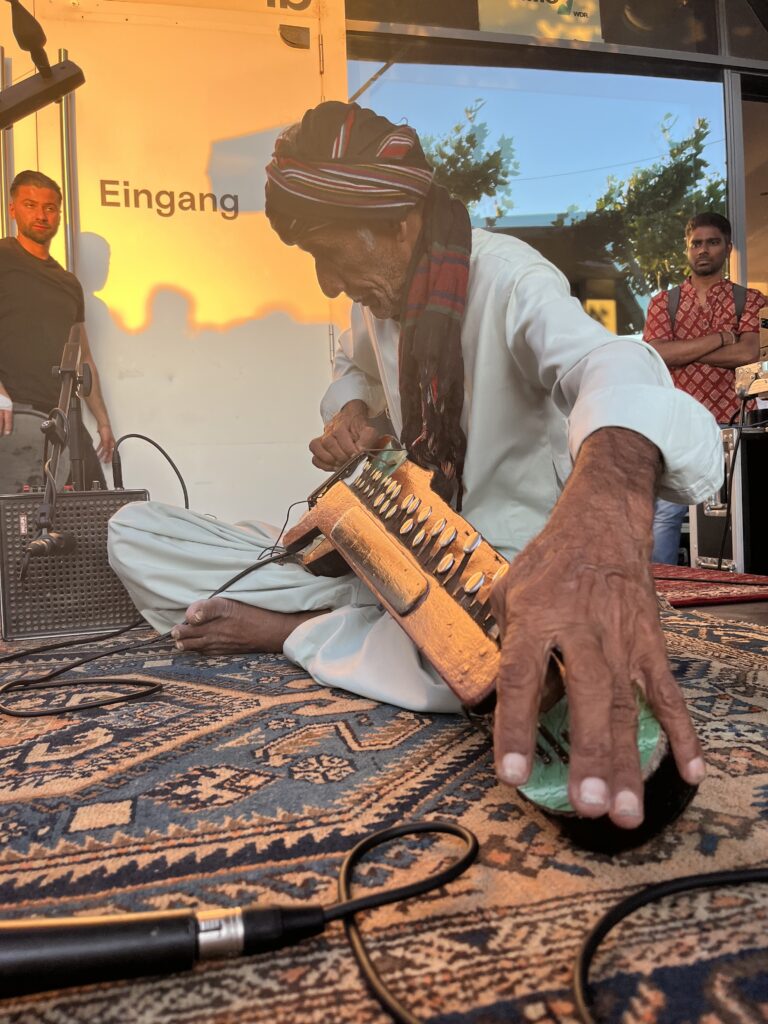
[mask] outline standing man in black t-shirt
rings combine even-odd
[[[13,442],[8,437],[14,430],[14,407],[25,406],[46,414],[58,404],[61,381],[52,375],[51,368],[60,364],[63,349],[73,325],[80,324],[81,362],[89,364],[92,377],[91,392],[86,401],[96,420],[100,440],[96,453],[87,431],[83,430],[82,448],[87,488],[96,479],[103,485],[105,480],[98,460],[110,461],[114,446],[114,439],[97,372],[84,327],[84,298],[81,285],[75,276],[62,268],[49,254],[50,246],[60,224],[62,193],[57,183],[40,172],[25,170],[16,175],[10,190],[10,212],[17,225],[18,235],[0,240],[0,463]]]

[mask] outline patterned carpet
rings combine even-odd
[[[81,675],[130,673],[165,685],[153,700],[52,718],[0,720],[0,912],[5,918],[270,902],[333,902],[341,857],[362,835],[407,819],[450,818],[470,827],[480,839],[480,858],[460,880],[422,899],[363,914],[361,923],[386,979],[398,997],[422,1020],[447,1024],[495,1024],[502,1021],[568,1024],[576,1020],[571,993],[571,964],[585,933],[607,907],[645,884],[697,872],[768,864],[768,629],[714,620],[700,613],[664,612],[670,654],[708,753],[710,774],[681,820],[645,847],[612,859],[572,849],[549,820],[494,781],[487,740],[459,717],[420,715],[320,688],[282,657],[197,658],[161,645],[81,669]],[[623,1024],[750,1023],[768,1020],[768,886],[755,886],[675,898],[642,912],[611,934],[593,969],[599,1019]],[[0,1004],[2,1024],[127,1024],[328,1024],[382,1024],[389,1019],[364,987],[339,924],[319,936],[277,953],[203,966],[188,974],[29,996]],[[441,837],[385,847],[363,867],[357,891],[404,882],[409,871],[432,869],[456,851],[453,839]],[[27,697],[30,706],[41,700],[78,700],[78,690],[59,697]],[[50,666],[56,657],[41,654],[34,664]]]
[[[768,601],[768,577],[754,574],[740,574],[717,570],[655,564],[652,568],[656,589],[675,607],[684,607],[743,602]]]

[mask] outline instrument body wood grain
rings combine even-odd
[[[480,572],[485,580],[472,596],[472,607],[484,609],[494,580],[508,568],[508,562],[490,545],[481,539],[461,568],[465,548],[477,534],[473,527],[431,490],[431,474],[407,460],[392,472],[360,487],[337,480],[317,501],[313,508],[286,534],[285,545],[289,554],[307,550],[302,564],[315,573],[333,567],[328,557],[331,548],[340,554],[346,563],[371,589],[467,707],[476,708],[492,704],[499,659],[499,647],[490,612],[480,624],[447,589],[437,572],[436,554],[453,556],[460,571],[458,578],[447,575],[446,582],[457,587],[459,594],[463,583]],[[396,514],[387,520],[384,500],[375,508],[373,503],[389,483],[399,486]],[[417,525],[425,534],[418,547],[413,547],[417,519],[430,509],[430,514]],[[451,543],[438,548],[438,541],[453,529],[456,534]],[[409,496],[419,500],[411,516],[405,506]],[[438,536],[430,538],[429,530],[446,521]]]

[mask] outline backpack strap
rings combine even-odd
[[[737,328],[745,307],[747,295],[747,288],[741,285],[733,283],[732,290],[735,308],[736,320],[736,326]]]
[[[667,291],[667,303],[670,323],[674,334],[675,320],[680,300],[680,286],[674,286]]]

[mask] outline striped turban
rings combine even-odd
[[[326,225],[370,226],[403,221],[416,206],[422,206],[423,229],[415,247],[404,291],[399,346],[399,377],[403,422],[402,441],[414,461],[435,471],[433,485],[445,498],[455,497],[460,509],[466,438],[460,424],[464,395],[464,370],[461,343],[461,325],[465,307],[472,233],[467,209],[433,181],[433,173],[413,128],[395,124],[358,105],[329,101],[307,112],[301,122],[284,131],[276,142],[273,158],[267,169],[266,212],[274,229],[286,244],[299,244],[306,231]]]

